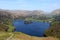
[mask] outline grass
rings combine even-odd
[[[5,40],[11,36],[11,34],[15,35],[9,40],[58,40],[58,38],[50,37],[40,37],[30,36],[23,33],[17,32],[12,33],[14,32],[9,33],[11,32],[0,32],[0,40]]]
[[[4,40],[8,38],[11,34],[7,32],[0,32],[0,40]]]
[[[9,27],[8,32],[12,32],[14,28],[12,25],[6,25]]]
[[[8,28],[8,32],[12,32],[14,29],[14,28],[11,21],[8,21],[4,23]]]
[[[39,37],[31,36],[21,33],[16,33],[14,37],[14,39],[17,38],[15,39],[22,40],[59,40],[57,38],[51,37]]]

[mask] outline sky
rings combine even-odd
[[[60,9],[60,0],[0,0],[0,9],[4,9],[17,10],[40,10],[47,11],[51,11],[56,9]]]

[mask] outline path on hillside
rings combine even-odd
[[[14,34],[11,33],[11,36],[6,39],[7,40],[11,40],[14,35]]]

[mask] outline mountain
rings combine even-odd
[[[30,11],[28,10],[9,10],[9,13],[10,11],[13,15],[18,16],[27,16],[36,15],[40,15],[44,13],[43,11],[39,10]]]
[[[10,14],[11,18],[16,18],[22,16],[22,17],[31,16],[39,16],[37,17],[42,16],[48,16],[55,15],[59,15],[60,13],[60,9],[53,10],[53,11],[47,14],[48,13],[41,10],[31,10],[33,11],[29,10],[8,10],[0,9],[0,16],[1,14],[4,15],[9,16]]]
[[[50,13],[53,15],[59,15],[60,13],[60,9],[55,9],[57,10],[54,10]]]
[[[22,16],[23,17],[36,15],[38,16],[45,15],[44,13],[46,12],[39,10],[28,11],[30,10],[6,10],[0,9],[0,15],[2,13],[4,15],[8,16],[9,14],[12,18],[16,18]]]

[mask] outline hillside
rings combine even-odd
[[[38,10],[32,10],[34,11],[26,10],[6,10],[0,9],[0,12],[6,12],[2,14],[7,14],[7,13],[14,17],[22,16],[26,16],[37,15],[42,15],[43,14],[44,16],[44,11]]]
[[[7,31],[8,29],[8,27],[6,25],[2,24],[0,24],[0,31]]]
[[[13,21],[13,19],[10,13],[10,12],[8,12],[6,10],[0,10],[0,31],[8,31],[9,30],[12,31],[13,26],[12,26],[12,21]],[[11,29],[11,30],[10,30]]]
[[[13,18],[24,17],[31,16],[36,17],[34,16],[39,17],[44,16],[42,17],[54,15],[59,15],[60,13],[60,9],[58,9],[54,10],[48,14],[46,14],[48,13],[41,10],[31,10],[33,11],[29,10],[8,10],[0,9],[0,15],[1,13],[7,16],[10,15],[12,19]]]
[[[60,13],[60,9],[55,9],[57,10],[54,10],[50,13],[53,15],[59,15]]]
[[[57,38],[51,37],[37,37],[31,36],[21,33],[16,32],[14,33],[2,32],[0,32],[0,40],[59,40]],[[8,34],[8,35],[7,36],[7,34]]]

